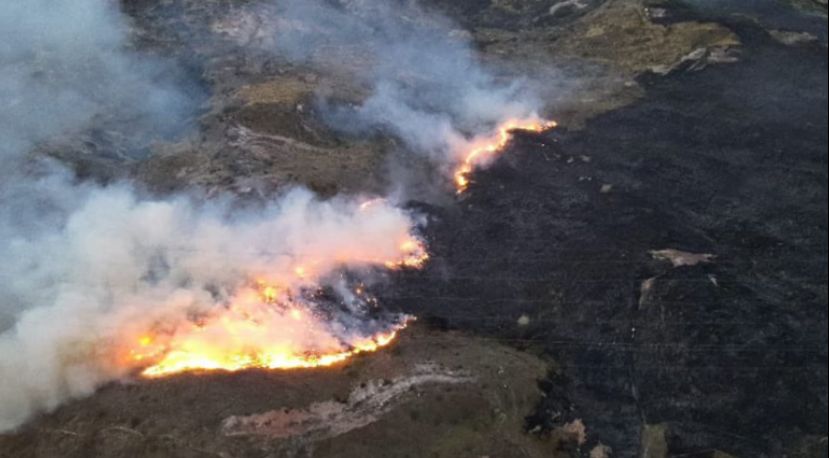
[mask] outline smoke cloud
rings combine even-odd
[[[194,104],[174,81],[177,77],[175,68],[157,59],[128,51],[127,22],[117,9],[117,2],[97,0],[52,1],[48,0],[32,0],[27,2],[13,1],[0,3],[0,141],[0,161],[23,154],[39,142],[88,127],[93,119],[100,125],[106,123],[134,142],[144,141],[160,132],[167,133],[179,128]]]
[[[148,198],[126,182],[107,186],[80,182],[60,165],[42,163],[29,175],[19,173],[28,152],[42,142],[102,125],[129,126],[124,132],[140,144],[178,131],[192,113],[193,101],[177,83],[171,65],[129,49],[128,23],[112,2],[104,0],[34,1],[0,4],[0,170],[0,276],[0,431],[15,428],[36,413],[52,409],[69,398],[88,394],[103,383],[132,374],[157,361],[177,364],[169,349],[197,348],[212,361],[262,348],[279,355],[342,351],[369,335],[396,323],[377,318],[372,303],[353,289],[353,281],[370,281],[377,268],[420,262],[426,254],[413,232],[423,221],[382,199],[367,204],[346,196],[323,201],[303,189],[290,190],[266,205],[246,206],[227,195],[207,202],[191,197]],[[477,142],[483,132],[511,117],[534,117],[539,107],[528,82],[499,77],[478,61],[470,43],[448,20],[420,9],[416,4],[378,1],[331,2],[283,0],[257,12],[279,16],[271,32],[273,49],[294,61],[310,63],[330,45],[347,45],[364,60],[352,65],[356,79],[372,88],[371,95],[355,107],[320,101],[325,117],[335,127],[356,134],[380,132],[401,138],[409,149],[448,169],[461,161],[460,152]]]
[[[355,108],[322,103],[323,110],[332,126],[354,133],[362,133],[380,130],[401,138],[412,151],[426,155],[437,164],[452,165],[459,160],[457,155],[475,141],[473,137],[508,119],[534,117],[542,107],[530,81],[498,76],[479,60],[466,34],[446,18],[422,9],[416,2],[350,1],[331,2],[298,0],[284,0],[276,3],[276,12],[281,20],[273,26],[273,40],[264,40],[265,46],[272,46],[285,57],[298,62],[313,63],[321,56],[328,61],[340,60],[341,65],[355,67],[354,74],[358,81],[373,88],[371,95]],[[325,51],[333,46],[335,51]]]
[[[96,278],[95,265],[105,258],[116,259],[120,253],[107,251],[116,247],[107,244],[97,245],[71,234],[88,218],[83,211],[110,191],[90,184],[78,184],[60,164],[34,161],[26,155],[41,143],[58,137],[65,138],[89,128],[119,128],[128,150],[181,126],[192,108],[192,102],[172,80],[171,67],[160,60],[139,55],[127,49],[127,24],[113,2],[98,0],[55,1],[37,0],[0,3],[0,258],[0,419],[0,431],[17,426],[33,413],[54,407],[67,397],[86,393],[115,373],[100,364],[97,356],[103,340],[117,331],[106,317],[118,304],[104,297],[113,275]],[[127,262],[122,255],[118,266],[109,266],[129,277]],[[119,191],[124,200],[126,188]],[[117,215],[99,215],[111,219]]]
[[[90,394],[100,383],[125,375],[146,363],[131,356],[143,334],[153,330],[153,346],[166,347],[177,339],[188,338],[196,316],[203,330],[196,343],[225,346],[210,351],[233,351],[260,345],[310,351],[339,349],[372,326],[361,303],[353,301],[350,316],[363,316],[360,329],[338,319],[293,321],[294,317],[276,306],[260,305],[254,280],[277,286],[299,313],[319,316],[328,312],[303,296],[306,287],[315,292],[321,285],[337,286],[340,276],[329,277],[343,265],[366,268],[401,259],[400,244],[410,239],[411,217],[382,201],[361,209],[358,202],[346,199],[318,200],[307,190],[295,190],[263,208],[240,210],[229,199],[199,204],[183,197],[164,200],[140,200],[129,186],[118,185],[106,188],[94,187],[74,191],[74,201],[61,211],[53,228],[5,238],[0,254],[5,261],[0,276],[4,288],[3,303],[13,302],[23,309],[12,328],[0,334],[0,430],[16,426],[33,412],[52,408],[68,397]],[[262,326],[250,326],[237,336],[213,321],[218,313],[227,318],[227,312],[255,314]]]
[[[105,124],[123,128],[139,142],[147,142],[180,128],[194,102],[170,77],[170,64],[129,50],[126,21],[111,1],[100,0],[4,2],[0,12],[0,170],[0,293],[0,431],[16,428],[34,414],[52,409],[68,398],[90,394],[96,387],[159,362],[180,363],[169,355],[181,355],[198,346],[198,356],[222,362],[261,348],[276,356],[345,351],[368,336],[396,324],[376,312],[370,299],[352,291],[354,281],[371,281],[377,268],[419,262],[426,253],[410,232],[420,221],[385,201],[362,202],[343,197],[321,201],[307,190],[294,189],[263,205],[242,204],[229,195],[206,202],[187,196],[148,198],[126,182],[107,186],[79,181],[62,165],[26,156],[39,143]]]

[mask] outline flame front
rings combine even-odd
[[[375,351],[391,343],[412,318],[406,317],[388,330],[369,336],[358,337],[349,342],[336,338],[318,322],[318,318],[295,308],[284,313],[258,310],[252,316],[249,309],[245,313],[235,310],[204,325],[195,325],[169,341],[155,345],[150,336],[143,336],[130,356],[137,362],[155,359],[155,363],[143,369],[142,375],[146,377],[159,377],[193,370],[214,370],[235,371],[253,368],[276,369],[290,369],[329,366],[346,360],[356,354]],[[273,335],[275,329],[292,334],[298,330],[315,336],[319,341],[311,342],[304,339],[281,338]],[[291,319],[296,323],[284,323]]]
[[[357,316],[360,326],[347,325],[332,318],[331,305],[327,308],[319,305],[335,296],[337,301],[354,309],[368,309],[376,306],[376,300],[369,294],[363,282],[347,282],[339,266],[397,269],[422,267],[429,257],[422,241],[410,233],[397,232],[397,240],[376,240],[372,238],[333,250],[314,251],[321,257],[309,256],[291,265],[284,265],[269,274],[257,275],[237,286],[226,301],[217,303],[198,313],[188,313],[188,318],[175,320],[161,319],[156,321],[159,329],[136,333],[120,353],[121,366],[139,368],[143,377],[159,377],[189,371],[215,370],[234,371],[252,368],[289,369],[328,366],[344,361],[357,354],[375,351],[391,343],[413,317],[386,318],[380,322]],[[376,199],[355,207],[355,218],[366,218],[381,225],[391,217],[397,217],[387,202]],[[337,284],[341,290],[334,296],[331,284]],[[175,323],[172,329],[163,327],[171,321]],[[329,293],[324,292],[323,284],[329,284]]]
[[[556,121],[544,120],[536,116],[524,118],[510,119],[499,124],[494,133],[489,135],[475,138],[461,148],[460,161],[459,165],[455,168],[453,176],[455,187],[458,193],[465,191],[469,184],[469,175],[477,168],[487,164],[500,154],[509,142],[514,131],[540,132],[557,126]]]
[[[122,366],[139,368],[144,377],[159,377],[188,371],[207,370],[235,371],[249,368],[290,369],[328,366],[344,361],[357,354],[375,351],[391,343],[412,318],[405,316],[394,322],[373,326],[370,331],[355,331],[338,324],[318,308],[314,295],[320,292],[323,279],[338,271],[339,266],[358,267],[421,268],[429,258],[423,242],[412,234],[384,199],[374,199],[355,206],[347,218],[362,236],[356,241],[308,249],[312,255],[299,256],[292,265],[282,265],[269,274],[267,270],[250,276],[231,292],[227,300],[178,321],[174,327],[136,333],[122,354]],[[491,162],[508,144],[515,130],[538,132],[557,126],[555,122],[532,116],[502,122],[493,134],[473,138],[457,149],[458,161],[453,176],[457,192],[463,192],[469,186],[469,176],[475,169]],[[350,301],[369,308],[377,303],[361,283],[345,294]],[[372,223],[361,223],[361,217]]]
[[[359,353],[372,352],[391,343],[413,317],[403,315],[398,322],[387,325],[382,331],[369,335],[355,333],[345,336],[336,335],[324,318],[314,313],[308,304],[291,298],[289,291],[280,291],[269,283],[243,290],[235,299],[232,306],[185,325],[171,335],[146,333],[139,336],[128,353],[129,364],[144,366],[141,375],[148,377],[158,377],[187,371],[202,370],[236,371],[249,368],[288,369],[327,366],[343,361]],[[354,291],[357,296],[365,296],[361,286]]]

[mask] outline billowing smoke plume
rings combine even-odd
[[[388,329],[388,320],[373,325],[369,301],[353,290],[348,277],[371,278],[365,269],[419,263],[425,254],[410,232],[416,221],[383,200],[367,204],[343,197],[322,202],[305,190],[289,191],[272,203],[249,208],[227,197],[199,203],[185,196],[162,199],[142,197],[130,185],[81,183],[60,165],[31,158],[26,154],[44,141],[68,137],[105,124],[146,143],[179,127],[193,103],[169,77],[171,65],[128,49],[127,24],[113,2],[103,0],[7,2],[0,6],[0,185],[0,382],[0,431],[16,427],[34,413],[51,409],[70,397],[88,394],[101,384],[155,364],[188,368],[188,359],[198,358],[196,367],[224,367],[259,351],[264,359],[249,362],[253,365],[297,364],[297,357],[348,351],[365,340],[364,334]]]
[[[226,358],[260,346],[278,350],[289,356],[294,352],[327,352],[345,349],[344,345],[362,336],[359,330],[337,320],[302,319],[325,313],[303,297],[305,287],[315,293],[322,284],[337,286],[339,277],[326,278],[344,264],[354,267],[382,266],[387,262],[405,262],[423,254],[415,244],[400,250],[410,239],[411,218],[383,201],[362,207],[352,200],[319,201],[307,191],[294,190],[266,208],[234,211],[229,202],[197,204],[183,197],[163,201],[138,199],[128,186],[77,190],[76,201],[62,211],[53,228],[6,239],[2,249],[4,302],[12,300],[24,309],[12,328],[0,335],[0,429],[14,427],[32,412],[52,408],[67,397],[87,394],[100,384],[147,364],[143,357],[157,357],[153,350],[186,350],[186,345],[202,345],[200,357]],[[220,321],[235,313],[256,315],[256,326],[246,319],[238,322],[246,327],[238,334]],[[262,303],[259,282],[272,286],[274,304]],[[200,335],[191,335],[194,318],[200,323]]]
[[[367,203],[341,197],[322,202],[304,190],[287,191],[272,203],[245,209],[229,197],[203,203],[187,197],[144,198],[125,183],[106,186],[80,183],[58,165],[53,172],[39,168],[34,179],[18,173],[26,153],[41,142],[104,123],[130,126],[129,133],[146,142],[177,126],[191,104],[169,77],[169,66],[128,49],[127,22],[108,0],[4,2],[0,9],[0,168],[13,171],[0,173],[0,397],[0,430],[17,427],[34,413],[53,408],[69,397],[88,394],[102,383],[148,368],[160,371],[194,367],[299,366],[307,354],[339,355],[361,345],[368,333],[392,329],[395,323],[372,321],[371,303],[351,279],[367,279],[372,268],[416,265],[425,259],[422,245],[411,233],[419,221],[383,200]],[[525,83],[498,79],[477,61],[469,43],[445,19],[419,10],[415,4],[379,1],[331,2],[284,0],[259,13],[276,15],[273,48],[297,61],[311,61],[330,44],[349,46],[366,61],[352,66],[354,76],[373,90],[356,108],[332,103],[323,110],[333,126],[356,133],[380,131],[403,139],[410,150],[423,154],[448,170],[463,162],[470,146],[481,142],[481,133],[510,118],[533,117],[538,108]]]
[[[8,1],[0,3],[0,160],[25,153],[32,146],[57,134],[64,134],[88,127],[91,120],[130,126],[121,133],[136,141],[145,140],[149,135],[177,128],[193,104],[173,82],[174,68],[155,59],[127,51],[127,24],[117,8],[117,3],[103,0],[32,0],[28,1]]]
[[[120,138],[125,138],[125,149],[138,150],[140,144],[177,126],[186,119],[192,104],[170,77],[172,67],[157,59],[142,56],[127,49],[127,26],[115,3],[103,0],[37,1],[0,3],[0,259],[0,413],[0,431],[16,426],[34,412],[54,406],[68,396],[88,392],[98,383],[114,373],[100,366],[95,356],[102,348],[100,339],[117,332],[106,317],[120,306],[114,300],[105,301],[113,272],[131,272],[123,253],[109,252],[112,244],[82,246],[84,242],[75,231],[84,219],[83,210],[104,198],[108,190],[91,185],[76,185],[71,174],[58,165],[35,161],[26,155],[39,144],[94,128],[120,128]],[[121,256],[118,266],[110,264],[110,275],[94,279],[102,259],[114,260]],[[120,218],[113,214],[102,218]],[[109,233],[110,240],[119,234]]]
[[[496,125],[509,119],[535,117],[541,107],[529,81],[499,77],[480,62],[466,34],[445,18],[424,10],[415,3],[407,1],[351,1],[331,2],[300,0],[277,1],[276,13],[281,20],[274,24],[274,39],[264,41],[290,59],[312,63],[319,58],[352,67],[356,78],[373,89],[371,95],[357,107],[330,106],[325,110],[333,126],[353,132],[381,130],[401,138],[412,151],[426,154],[440,165],[454,165],[475,135],[489,131]],[[325,51],[332,46],[336,51]]]
[[[117,131],[116,136],[124,140],[126,150],[138,143],[145,143],[180,126],[187,118],[194,103],[172,79],[174,67],[158,59],[144,56],[128,49],[127,22],[117,9],[117,3],[104,0],[49,1],[34,0],[25,2],[1,2],[0,7],[0,235],[1,253],[16,236],[55,226],[58,217],[86,194],[85,187],[71,185],[65,171],[55,164],[36,164],[27,154],[41,143],[58,139],[64,140],[80,132],[98,129],[101,136]],[[22,306],[0,287],[0,331],[9,326]],[[40,179],[34,181],[27,172],[36,171]],[[3,275],[3,287],[14,279]]]

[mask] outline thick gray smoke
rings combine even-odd
[[[65,206],[53,215],[52,226],[32,233],[5,233],[0,255],[4,260],[0,274],[3,305],[13,304],[19,309],[14,324],[0,335],[0,431],[16,426],[34,412],[53,408],[67,398],[89,394],[100,384],[139,369],[143,361],[131,357],[143,335],[152,331],[154,348],[197,346],[220,361],[225,354],[244,354],[250,348],[274,348],[299,352],[343,350],[348,342],[363,337],[357,329],[315,317],[314,304],[300,299],[304,287],[313,289],[328,282],[336,288],[336,279],[325,278],[341,266],[382,266],[386,260],[402,261],[416,250],[401,254],[400,245],[410,239],[411,220],[406,214],[382,201],[361,210],[358,201],[338,199],[321,202],[307,191],[294,190],[271,205],[251,211],[234,210],[228,200],[199,205],[183,197],[164,200],[141,200],[129,186],[73,188],[71,199],[51,204]],[[285,310],[258,303],[255,280],[278,286],[295,313],[306,315],[301,324]],[[246,329],[239,335],[215,317],[237,319]],[[52,177],[43,186],[54,190],[60,178]],[[196,335],[190,318],[198,316],[201,324]],[[303,266],[302,275],[296,275],[297,266]],[[256,325],[247,319],[254,315]]]
[[[89,391],[102,377],[79,358],[92,348],[81,349],[94,339],[94,330],[81,340],[67,337],[94,329],[99,318],[89,313],[97,304],[79,301],[72,308],[65,298],[73,279],[59,266],[79,266],[90,260],[108,256],[108,246],[89,246],[85,252],[69,252],[71,244],[62,234],[73,215],[93,193],[107,192],[92,185],[78,185],[64,168],[56,164],[32,162],[26,155],[38,144],[108,123],[120,125],[129,141],[146,141],[146,137],[164,132],[184,120],[192,104],[167,77],[171,68],[157,59],[145,58],[127,49],[127,25],[117,8],[117,3],[103,0],[48,1],[50,0],[0,2],[0,259],[0,406],[0,431],[17,425],[33,412],[56,405],[67,396]],[[97,286],[90,285],[90,294]]]
[[[170,80],[172,67],[161,62],[127,50],[127,24],[117,8],[117,2],[98,0],[31,0],[27,1],[3,1],[0,6],[0,160],[23,154],[36,144],[59,134],[66,134],[88,127],[94,117],[99,122],[113,120],[130,127],[122,133],[131,137],[146,136],[178,125],[193,105]]]
[[[5,245],[19,233],[29,233],[54,226],[54,216],[71,207],[70,203],[84,197],[85,187],[72,185],[61,167],[53,164],[34,164],[25,157],[35,147],[46,141],[68,137],[85,129],[99,128],[101,124],[121,128],[121,135],[144,141],[182,123],[193,103],[167,76],[173,67],[159,60],[145,57],[128,49],[127,23],[114,2],[103,0],[83,0],[63,1],[34,0],[2,2],[0,6],[0,236]],[[0,331],[19,307],[0,290]],[[32,168],[39,169],[39,180],[32,180],[25,171]]]
[[[128,184],[101,185],[80,182],[61,165],[28,158],[27,153],[42,142],[74,134],[107,123],[127,129],[126,134],[155,138],[184,118],[191,101],[163,76],[169,66],[128,49],[127,24],[112,2],[105,0],[6,2],[0,6],[0,167],[0,302],[0,431],[17,427],[35,413],[50,410],[69,398],[89,394],[102,383],[130,374],[160,360],[169,365],[183,364],[188,348],[198,347],[200,363],[212,358],[217,362],[247,354],[251,348],[265,349],[278,356],[343,351],[389,323],[373,323],[364,315],[356,327],[346,319],[361,315],[365,303],[345,287],[341,268],[361,269],[420,260],[424,252],[411,232],[416,220],[384,200],[367,204],[343,197],[321,201],[306,190],[290,190],[270,204],[246,210],[226,196],[204,203],[182,195],[163,199],[142,197]],[[303,294],[323,286],[339,293],[350,312],[343,320],[334,320]],[[263,303],[261,285],[274,287]],[[245,332],[223,324],[236,319]]]
[[[383,129],[399,137],[414,151],[426,154],[439,163],[455,163],[455,153],[463,148],[471,136],[491,129],[494,124],[508,119],[534,116],[541,108],[529,81],[498,77],[480,62],[465,34],[444,17],[425,11],[414,2],[394,1],[357,1],[325,2],[317,0],[285,0],[277,2],[280,20],[276,25],[272,45],[290,59],[311,62],[330,45],[336,47],[336,51],[325,55],[325,59],[341,59],[341,64],[353,67],[357,78],[372,87],[372,94],[356,108],[328,107],[329,119],[334,126],[353,131]]]

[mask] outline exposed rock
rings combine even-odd
[[[786,45],[793,46],[808,43],[812,43],[817,41],[817,36],[807,32],[802,32],[779,30],[769,30],[769,34],[777,41]]]
[[[651,277],[642,281],[640,285],[639,298],[638,304],[640,309],[642,308],[651,300],[653,287],[656,281],[656,277]]]
[[[585,425],[581,419],[576,419],[566,423],[556,428],[552,432],[552,436],[563,442],[573,444],[579,446],[583,445],[587,440],[587,434]]]
[[[520,326],[526,326],[530,324],[530,318],[527,314],[523,314],[518,318],[517,323]]]
[[[327,401],[315,402],[306,407],[276,410],[250,415],[228,417],[222,423],[222,432],[229,436],[262,436],[270,438],[285,438],[292,437],[314,442],[344,434],[350,431],[364,427],[375,422],[403,403],[408,393],[420,389],[422,385],[441,384],[467,384],[475,382],[474,378],[464,373],[427,364],[416,364],[414,370],[411,374],[402,375],[392,380],[370,380],[353,389],[345,402]]]
[[[565,12],[569,9],[573,9],[580,10],[585,9],[588,5],[582,0],[564,0],[566,1],[561,1],[551,6],[548,11],[548,15],[555,17],[560,13]]]
[[[672,262],[673,267],[692,266],[702,263],[710,263],[714,261],[717,255],[706,253],[693,253],[672,249],[664,249],[660,250],[653,250],[649,252],[653,259]]]
[[[646,424],[642,426],[641,439],[640,458],[666,458],[668,455],[668,445],[666,435],[668,430],[666,424]]]
[[[589,454],[589,458],[609,458],[612,454],[612,448],[606,445],[599,443],[590,450]]]
[[[683,56],[677,61],[669,64],[655,65],[649,69],[654,73],[664,75],[683,68],[689,71],[698,71],[703,69],[710,63],[732,63],[737,62],[737,58],[730,48],[714,47],[716,48],[698,48]]]

